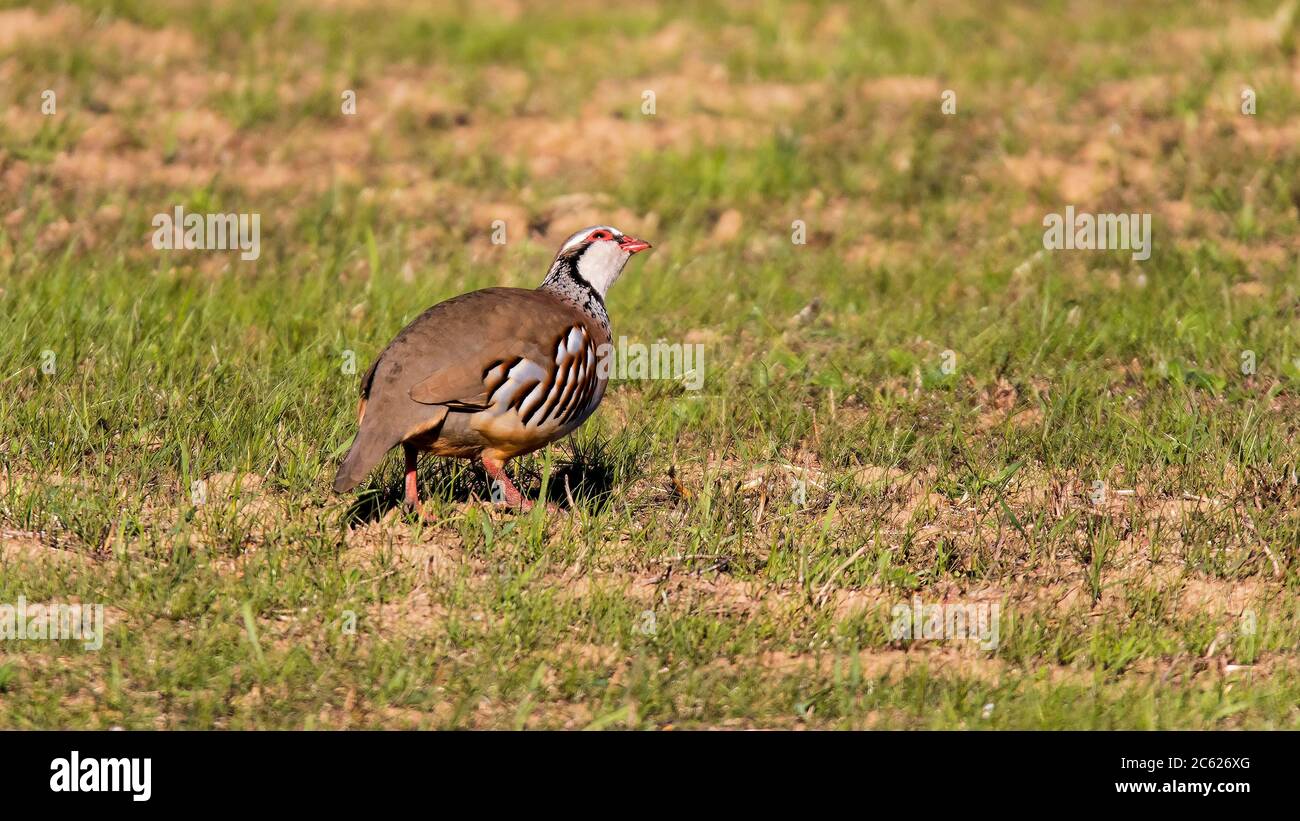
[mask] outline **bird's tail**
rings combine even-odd
[[[340,467],[333,482],[333,490],[338,493],[350,491],[362,482],[368,474],[398,442],[376,430],[363,428],[359,431]]]

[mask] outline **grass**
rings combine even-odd
[[[1276,3],[1076,4],[642,4],[620,16],[586,4],[440,4],[431,10],[309,3],[0,2],[0,46],[0,374],[0,602],[102,602],[109,622],[102,650],[72,642],[0,641],[0,726],[100,728],[550,727],[1297,728],[1300,564],[1297,291],[1296,13]],[[706,377],[698,394],[670,381],[616,382],[596,415],[572,439],[511,465],[529,491],[564,503],[560,514],[490,510],[485,479],[468,465],[428,462],[421,477],[435,524],[403,516],[396,456],[356,493],[339,498],[327,486],[353,432],[358,375],[403,323],[434,302],[477,287],[537,284],[562,236],[598,221],[647,237],[656,250],[631,265],[608,299],[616,335],[704,344]],[[1153,214],[1153,254],[1043,252],[1041,218],[1065,208]],[[151,218],[180,204],[188,211],[260,213],[262,254],[153,251]],[[998,645],[891,637],[891,611],[910,602],[1000,605]],[[1240,113],[1241,87],[1258,90],[1258,114]],[[338,113],[342,90],[357,91],[357,115]],[[496,218],[510,226],[505,247],[488,241]],[[58,92],[58,114],[39,113],[45,88]],[[957,115],[940,113],[943,90],[956,90]],[[656,114],[640,113],[644,90],[656,91]]]

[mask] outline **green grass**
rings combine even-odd
[[[1266,44],[1237,38],[1189,51],[1185,35],[1273,17],[1277,4],[1154,6],[991,5],[643,4],[623,15],[525,2],[517,14],[467,4],[385,11],[262,3],[23,3],[62,34],[3,45],[0,144],[0,602],[102,602],[110,621],[101,651],[72,642],[0,642],[0,727],[540,727],[1297,728],[1300,561],[1296,207],[1294,22]],[[562,501],[568,479],[577,508],[520,515],[485,508],[486,481],[468,465],[427,463],[422,480],[436,524],[401,515],[395,456],[356,495],[334,496],[327,486],[354,430],[357,377],[398,329],[430,304],[476,287],[537,284],[561,236],[588,213],[653,241],[655,252],[633,262],[608,299],[616,333],[637,341],[705,341],[706,380],[698,395],[669,382],[618,383],[575,438],[511,466],[531,491]],[[1064,209],[1154,213],[1154,255],[1143,264],[1122,253],[1041,253],[1041,216]],[[174,207],[262,214],[262,257],[153,251],[150,219]],[[998,602],[999,645],[892,639],[890,609],[917,596],[925,603]],[[506,206],[528,214],[504,248],[488,244],[489,219]],[[1247,83],[1260,92],[1258,118],[1245,122],[1234,95]],[[59,115],[39,116],[42,89],[59,89]],[[337,114],[344,88],[358,90],[358,116]],[[640,115],[641,91],[659,88],[657,115]],[[938,112],[944,88],[958,91],[958,116]],[[734,237],[714,233],[731,210],[742,218]],[[796,475],[810,479],[803,507],[790,499]],[[792,221],[806,222],[808,244],[791,244]]]

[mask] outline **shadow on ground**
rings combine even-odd
[[[617,486],[633,478],[636,455],[625,449],[616,449],[607,439],[569,444],[567,458],[556,458],[545,495],[546,501],[562,509],[577,507],[596,514],[606,508]],[[492,499],[491,483],[481,465],[465,461],[422,455],[419,473],[419,488],[422,499],[438,498],[460,504],[474,503]],[[402,507],[404,490],[400,460],[390,454],[381,468],[375,471],[344,514],[344,524],[354,527],[382,519],[390,510]],[[512,463],[506,469],[525,498],[539,500],[543,482],[544,460],[534,455]]]

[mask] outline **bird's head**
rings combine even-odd
[[[558,252],[548,277],[548,281],[557,276],[566,276],[591,288],[603,299],[609,288],[617,280],[630,257],[651,247],[649,243],[625,234],[616,228],[602,225],[585,228],[572,234],[562,245]]]

